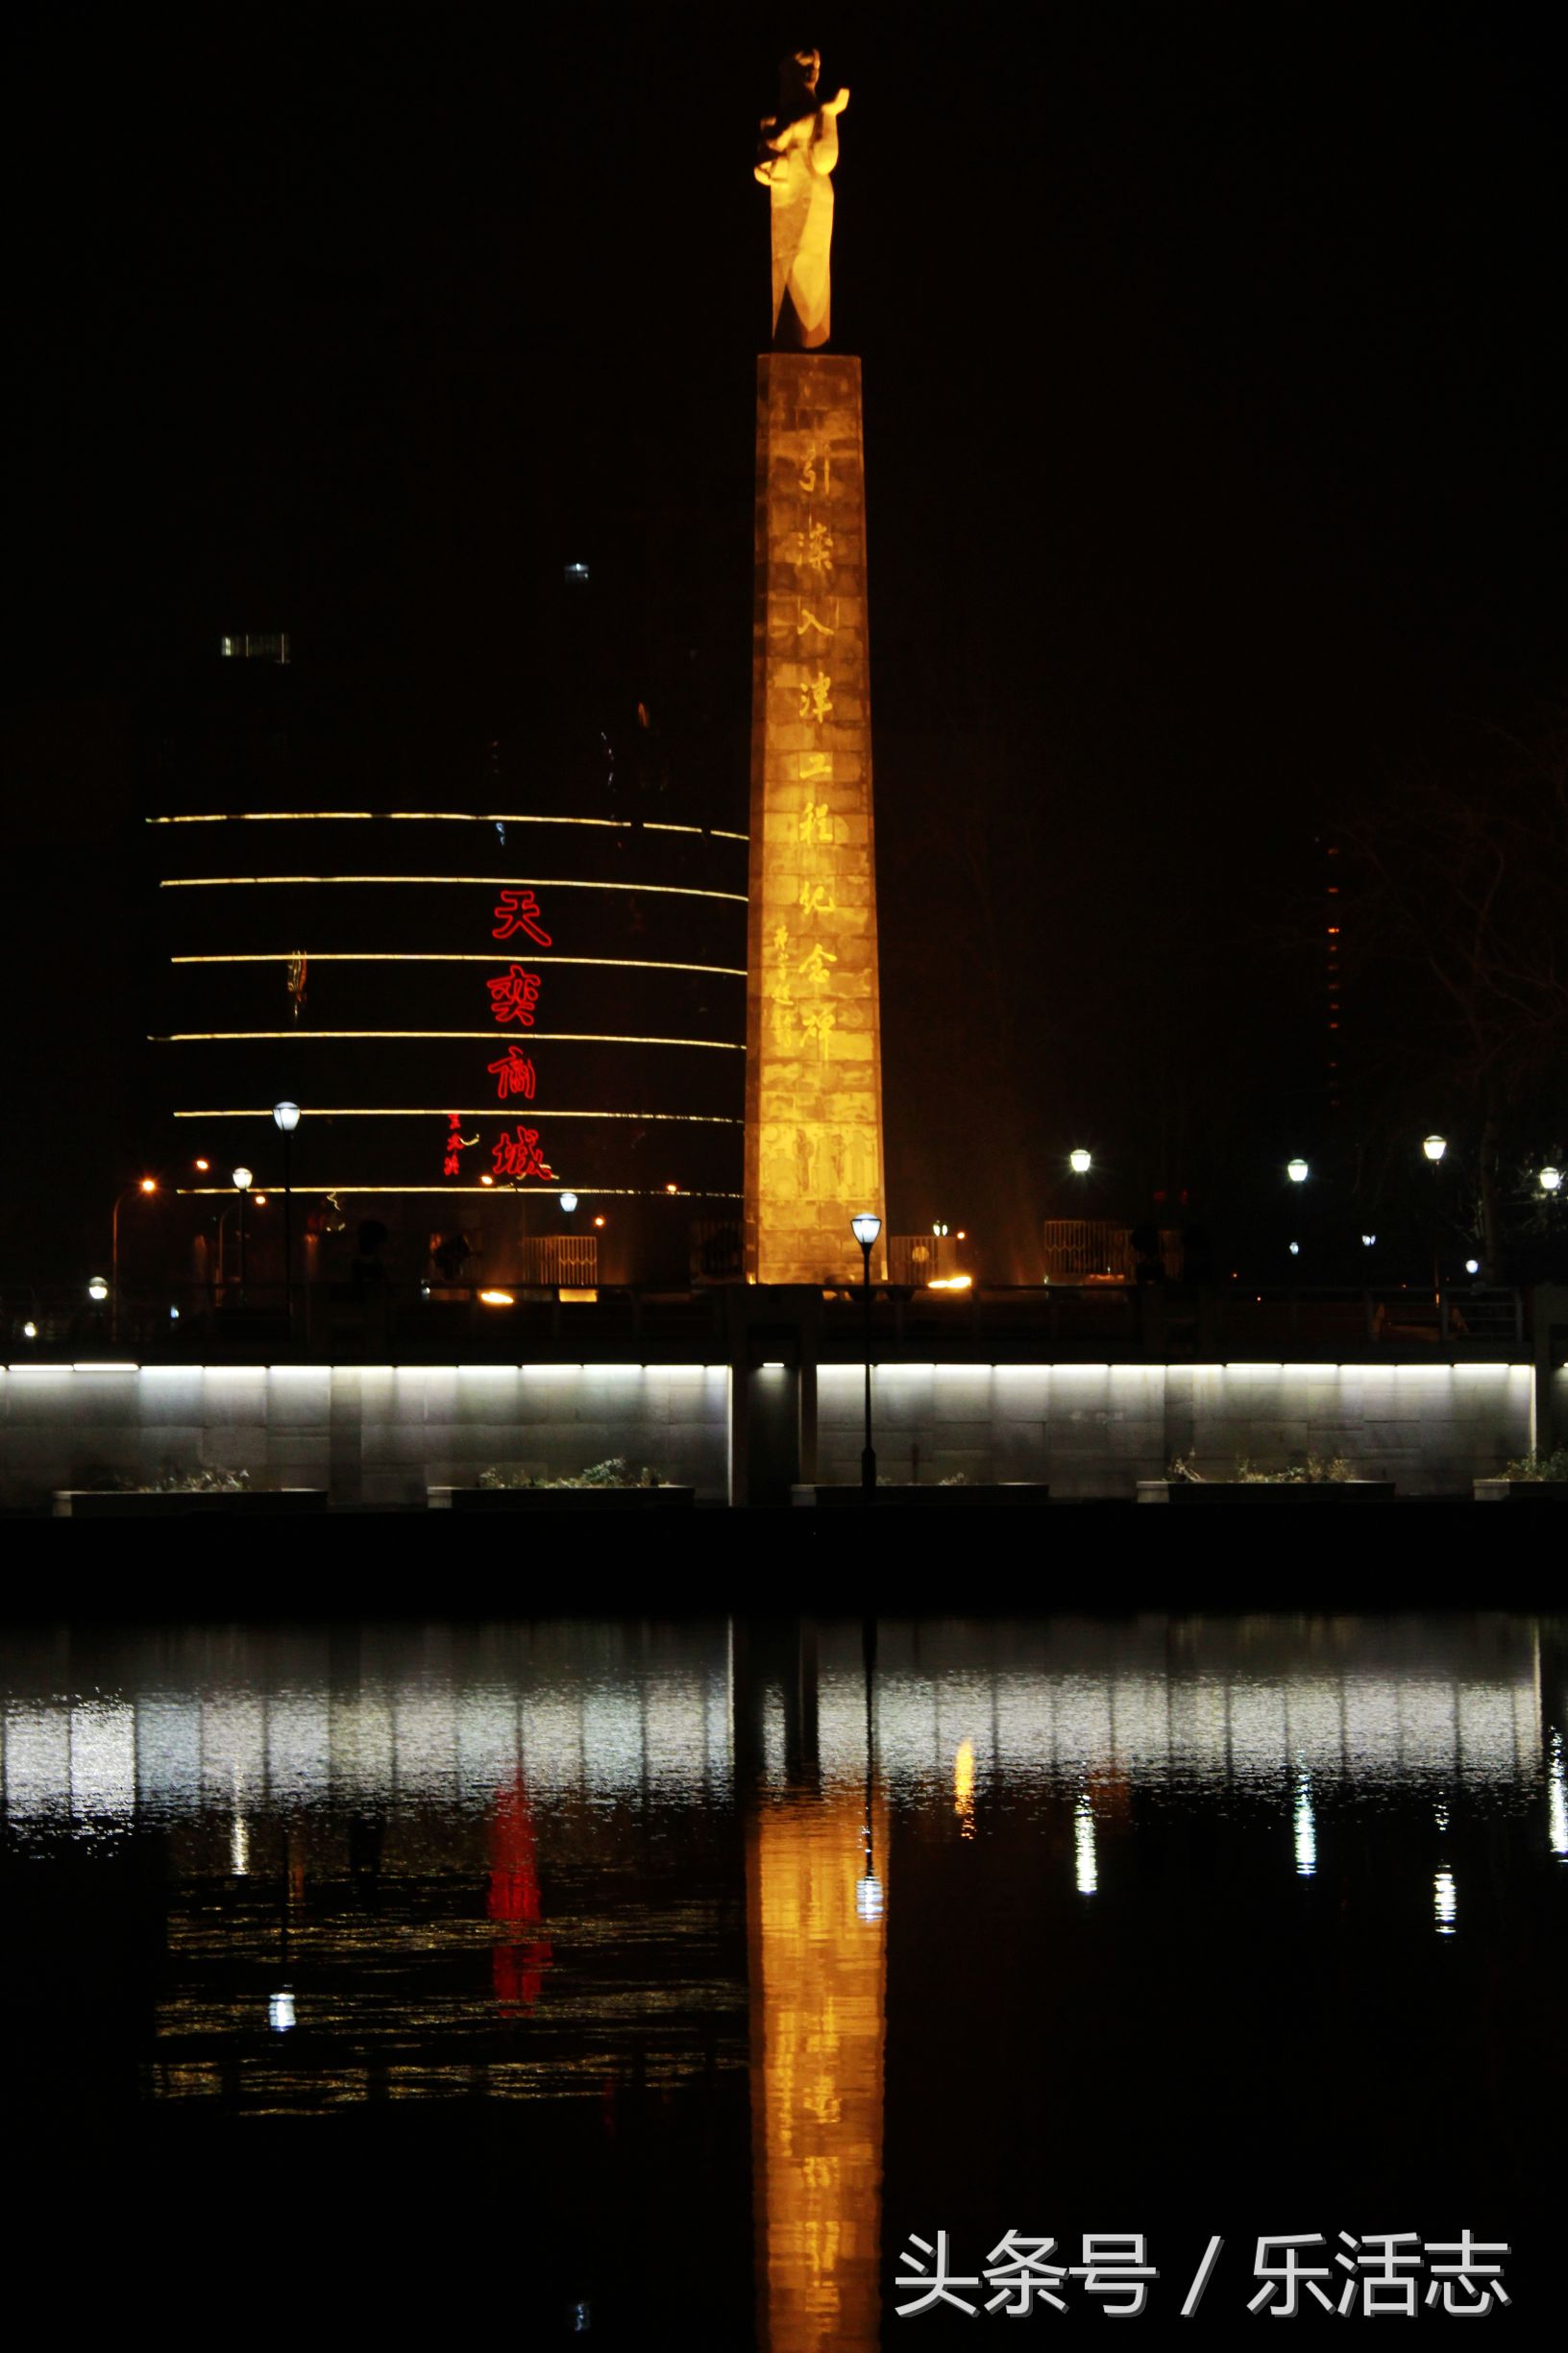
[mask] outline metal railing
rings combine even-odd
[[[668,1290],[594,1284],[575,1238],[549,1238],[538,1262],[553,1281],[451,1287],[376,1277],[295,1287],[291,1316],[282,1286],[231,1286],[215,1299],[206,1287],[122,1296],[116,1320],[111,1302],[88,1303],[80,1292],[33,1287],[0,1291],[0,1361],[264,1361],[505,1360],[561,1353],[603,1360],[662,1351],[698,1360],[725,1360],[752,1321],[767,1321],[767,1295],[745,1285],[713,1283]],[[1282,1361],[1286,1360],[1517,1360],[1531,1349],[1527,1294],[1515,1288],[1413,1289],[1191,1288],[1168,1284],[1056,1284],[934,1292],[922,1286],[873,1285],[870,1308],[873,1355],[916,1360]],[[865,1301],[858,1286],[810,1295],[799,1316],[801,1356],[858,1361],[865,1343]]]

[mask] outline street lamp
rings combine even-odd
[[[1434,1299],[1440,1299],[1442,1279],[1441,1274],[1442,1225],[1440,1213],[1441,1193],[1437,1171],[1447,1150],[1447,1139],[1433,1132],[1423,1139],[1422,1151],[1433,1170],[1433,1284]]]
[[[118,1241],[118,1218],[121,1205],[134,1191],[142,1195],[151,1195],[157,1191],[157,1180],[145,1176],[134,1186],[128,1187],[115,1198],[111,1218],[111,1273],[110,1282],[113,1301],[111,1326],[114,1337],[118,1338],[119,1313]]]
[[[1541,1168],[1538,1174],[1538,1182],[1545,1192],[1555,1194],[1561,1188],[1563,1181],[1562,1171],[1556,1166],[1550,1164]]]
[[[562,1191],[559,1197],[559,1206],[563,1213],[570,1214],[576,1211],[578,1205],[578,1196],[575,1191],[568,1189]]]
[[[282,1140],[283,1159],[285,1299],[285,1311],[290,1338],[293,1334],[292,1270],[292,1216],[290,1172],[290,1147],[293,1132],[297,1128],[301,1115],[299,1104],[285,1099],[275,1104],[272,1116]]]
[[[100,1276],[94,1276],[89,1281],[86,1287],[88,1297],[97,1305],[103,1304],[110,1295],[110,1285]]]
[[[865,1348],[865,1407],[861,1485],[864,1501],[870,1502],[874,1497],[876,1479],[875,1457],[872,1442],[871,1402],[871,1297],[870,1265],[871,1249],[881,1232],[881,1219],[873,1213],[862,1213],[851,1218],[851,1230],[863,1252],[863,1284]]]
[[[244,1304],[245,1287],[245,1199],[253,1180],[253,1171],[247,1166],[238,1166],[233,1172],[233,1180],[238,1198],[238,1296],[240,1304]]]
[[[1309,1163],[1304,1159],[1297,1157],[1291,1159],[1286,1164],[1286,1175],[1293,1184],[1301,1184],[1307,1181],[1310,1173]]]
[[[1088,1149],[1081,1147],[1070,1150],[1068,1157],[1069,1166],[1073,1173],[1081,1176],[1088,1173],[1091,1165],[1091,1154]]]

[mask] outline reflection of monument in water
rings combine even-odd
[[[870,2353],[878,2338],[885,2025],[886,1924],[859,1900],[867,1816],[865,1794],[852,1785],[797,1793],[759,1805],[747,1834],[748,1946],[753,2002],[752,2128],[760,2343],[771,2353],[812,2353],[829,2346]],[[877,1794],[869,1823],[877,1847],[887,1841],[887,1801]]]
[[[759,2353],[872,2353],[879,2341],[886,2019],[886,1859],[891,1810],[875,1766],[874,1634],[863,1630],[861,1676],[847,1676],[842,1658],[822,1669],[816,1626],[796,1622],[770,1631],[749,1628],[735,1642],[734,1709],[737,1778],[746,1790],[747,1939],[751,2018],[751,2128]],[[824,1729],[832,1742],[845,1735],[852,1751],[828,1777],[821,1770]],[[821,1725],[820,1702],[830,1693],[831,1726]]]
[[[758,1283],[843,1282],[861,1270],[848,1221],[857,1211],[883,1207],[883,1162],[868,645],[865,481],[859,360],[822,352],[829,327],[829,258],[839,120],[847,92],[819,103],[815,51],[784,60],[778,114],[765,121],[756,176],[771,191],[774,348],[758,362],[746,1157],[746,1270]]]

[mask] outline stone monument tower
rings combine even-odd
[[[840,1284],[859,1279],[863,1266],[849,1219],[868,1209],[885,1217],[868,640],[865,479],[859,359],[829,353],[829,260],[839,119],[849,93],[820,99],[818,53],[806,50],[783,61],[779,112],[763,123],[756,175],[772,194],[774,348],[758,361],[745,1207],[746,1273],[762,1284]]]

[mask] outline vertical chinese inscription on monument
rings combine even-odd
[[[861,1259],[848,1221],[859,1209],[882,1209],[883,1184],[862,437],[859,361],[845,355],[772,354],[759,362],[747,1157],[747,1271],[762,1283],[843,1283],[858,1278]]]

